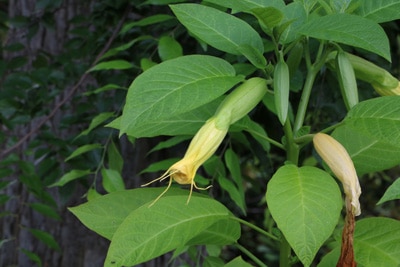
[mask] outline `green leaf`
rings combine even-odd
[[[226,219],[218,221],[190,240],[185,244],[186,246],[211,244],[216,245],[221,245],[219,246],[227,245],[231,244],[235,242],[240,238],[241,230],[240,225],[238,222],[231,219]]]
[[[4,205],[11,197],[5,194],[0,194],[0,205]]]
[[[225,0],[207,0],[205,1],[234,10],[235,12],[244,11],[250,11],[251,9],[269,7],[274,7],[280,9],[284,8],[286,3],[282,0],[243,0],[239,1]]]
[[[30,203],[29,206],[34,210],[46,216],[57,220],[61,220],[61,218],[59,214],[51,207],[48,205],[40,203]]]
[[[223,267],[224,265],[224,261],[220,258],[219,257],[207,256],[204,260],[202,267]]]
[[[89,170],[71,170],[71,171],[63,175],[60,179],[60,180],[50,185],[49,186],[49,187],[62,186],[72,181],[87,175],[93,173]]]
[[[185,2],[187,0],[148,0],[144,2],[143,5],[149,5],[147,4],[158,5],[167,5],[173,3]]]
[[[114,60],[110,61],[104,62],[99,63],[90,69],[89,72],[103,70],[120,70],[129,69],[133,67],[133,65],[127,61],[123,60]]]
[[[108,169],[102,168],[101,171],[101,175],[102,173],[103,181],[102,179],[104,189],[109,193],[117,191],[120,191],[125,189],[125,185],[123,179],[118,171],[112,169]]]
[[[388,169],[400,163],[400,133],[398,130],[400,127],[400,96],[386,96],[363,101],[352,108],[344,120],[344,124],[336,128],[332,135],[336,139],[345,147],[354,162],[358,175]]]
[[[106,195],[100,196],[88,202],[69,209],[85,226],[102,236],[110,240],[120,225],[131,212],[144,205],[148,208],[149,203],[165,190],[165,188],[141,188],[139,189],[128,190],[110,193]],[[175,188],[170,188],[165,195],[166,196],[181,195],[187,198],[189,191]],[[197,194],[195,191],[193,195]]]
[[[240,208],[244,215],[246,212],[245,193],[243,185],[243,179],[241,174],[240,161],[238,157],[232,149],[227,149],[224,155],[225,162],[228,169],[231,175],[231,177],[235,184],[236,189],[237,187],[237,192],[239,199],[233,199],[235,202]]]
[[[386,202],[391,200],[400,199],[400,178],[397,178],[393,183],[393,184],[389,186],[389,187],[385,192],[381,199],[378,201],[377,205],[379,205]]]
[[[59,252],[61,251],[61,250],[57,242],[53,237],[52,235],[44,231],[43,231],[36,229],[28,229],[29,232],[38,239],[51,248]]]
[[[279,42],[286,44],[292,42],[300,37],[299,29],[304,25],[307,19],[307,14],[302,3],[298,2],[289,3],[285,8],[280,10],[284,13],[284,18],[278,30],[279,34]]]
[[[108,84],[104,86],[103,86],[92,91],[85,92],[84,95],[87,96],[93,95],[96,94],[107,91],[109,91],[117,89],[121,89],[125,90],[127,89],[119,85],[113,84]]]
[[[257,123],[253,121],[247,116],[246,116],[234,124],[231,128],[232,131],[245,131],[249,133],[253,138],[259,142],[265,151],[269,151],[270,149],[270,144],[266,139],[268,136],[263,127],[261,126]]]
[[[259,69],[265,69],[267,64],[267,62],[265,58],[262,53],[253,47],[246,44],[245,44],[237,47],[237,50],[249,60],[253,65]]]
[[[108,160],[108,164],[109,168],[116,171],[120,173],[122,172],[124,162],[123,158],[120,153],[118,149],[113,141],[111,141],[108,147],[107,152]]]
[[[262,8],[257,8],[251,9],[251,13],[257,18],[264,31],[268,33],[272,33],[272,29],[280,24],[283,19],[284,16],[282,12],[278,9],[274,7],[264,7]]]
[[[21,252],[25,254],[30,260],[36,263],[38,267],[44,266],[42,264],[42,261],[39,256],[35,253],[23,248],[20,248]]]
[[[78,148],[68,156],[65,160],[65,162],[69,161],[69,160],[87,152],[91,151],[95,149],[101,148],[104,147],[100,144],[86,144],[88,145],[84,145]]]
[[[203,41],[219,50],[236,55],[242,54],[238,48],[244,45],[251,46],[261,54],[264,52],[264,48],[262,40],[258,33],[248,24],[244,21],[211,7],[204,6],[197,4],[181,4],[177,5],[172,5],[171,8],[178,19],[190,32]]]
[[[186,113],[214,100],[223,94],[233,86],[244,79],[240,76],[235,76],[234,68],[227,62],[221,59],[215,57],[202,55],[189,55],[166,61],[146,71],[137,77],[129,88],[123,113],[120,127],[121,133],[127,133],[135,137],[154,136],[163,133],[159,128],[158,124],[162,124],[172,118],[174,123],[180,124],[180,128],[183,129],[187,126],[180,123],[186,116],[191,117]],[[192,118],[197,115],[192,114]],[[178,116],[178,120],[174,119]]]
[[[359,266],[372,266],[377,267],[396,266],[400,266],[400,222],[394,219],[379,217],[375,217],[373,218],[368,218],[360,220],[356,223],[354,237],[354,247],[355,259]],[[337,241],[337,247],[332,252],[325,256],[318,266],[319,267],[330,267],[332,263],[336,263],[338,261],[340,254],[340,243]]]
[[[157,65],[157,63],[147,58],[142,58],[140,61],[140,66],[143,71],[146,71],[151,68]]]
[[[96,189],[92,188],[90,188],[87,192],[86,197],[88,201],[92,201],[97,198],[102,196],[101,194],[96,191]]]
[[[124,34],[126,33],[134,27],[139,27],[151,25],[161,23],[169,20],[174,19],[174,17],[170,15],[162,14],[156,14],[158,15],[147,16],[142,19],[141,20],[128,23],[121,28],[120,34]]]
[[[391,59],[389,41],[383,29],[376,23],[368,19],[358,16],[342,13],[344,14],[332,14],[321,17],[310,17],[309,21],[299,29],[299,32],[303,34],[314,38],[336,42],[364,49],[381,56],[391,62]]]
[[[358,2],[360,5],[356,12],[359,15],[372,20],[378,23],[386,22],[395,20],[400,19],[400,2],[397,0],[375,0],[373,1],[360,1]]]
[[[166,148],[170,148],[176,145],[192,138],[192,136],[187,136],[183,135],[181,136],[175,136],[165,141],[163,141],[159,143],[154,147],[150,150],[148,154],[152,153],[153,152],[161,150]]]
[[[272,216],[287,240],[300,260],[305,266],[309,266],[313,260],[317,252],[322,245],[332,233],[338,221],[342,204],[341,194],[338,186],[334,179],[326,172],[314,167],[303,167],[299,168],[294,165],[286,165],[278,169],[269,182],[266,195],[267,203]]]
[[[106,257],[105,266],[129,266],[138,264],[149,260],[181,246],[200,233],[218,221],[226,219],[230,216],[230,212],[221,204],[213,199],[201,197],[193,195],[189,204],[186,204],[187,196],[164,196],[153,206],[149,208],[148,203],[131,212],[122,223],[114,234]]]
[[[164,36],[159,39],[158,46],[158,53],[163,62],[164,61],[182,56],[183,54],[183,50],[180,44],[173,38],[169,36]]]
[[[243,195],[231,180],[227,179],[227,178],[222,176],[218,176],[217,179],[218,183],[224,191],[225,190],[229,195],[229,196],[238,207],[239,207],[243,214],[246,214],[246,210],[245,203]]]
[[[77,138],[83,135],[87,135],[88,134],[94,129],[103,123],[110,118],[114,116],[114,113],[112,112],[104,112],[95,116],[92,120],[88,128],[79,134]]]
[[[169,158],[171,159],[167,159],[156,162],[151,164],[146,168],[139,173],[141,174],[146,173],[150,173],[160,171],[164,171],[168,169],[169,167],[181,159],[179,158]]]
[[[364,101],[355,106],[348,114],[344,121],[346,125],[350,125],[356,129],[370,136],[375,137],[382,141],[398,147],[400,143],[400,96],[388,96],[386,97],[380,97]]]
[[[250,264],[243,260],[241,256],[239,256],[237,257],[226,264],[225,263],[224,267],[249,267],[254,266]]]

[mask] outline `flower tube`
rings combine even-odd
[[[224,139],[229,129],[229,126],[244,116],[249,112],[260,102],[266,91],[266,80],[259,78],[251,78],[236,88],[232,93],[228,95],[220,105],[213,117],[207,120],[195,135],[191,141],[189,146],[183,158],[174,164],[160,177],[142,186],[146,186],[156,181],[162,181],[168,178],[170,179],[167,188],[153,201],[152,206],[170,188],[173,179],[180,184],[191,184],[190,193],[187,202],[189,202],[193,189],[205,190],[211,187],[201,188],[197,186],[194,180],[196,172],[201,165],[213,155]]]

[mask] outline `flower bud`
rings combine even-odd
[[[361,189],[354,165],[349,155],[345,149],[340,143],[330,136],[326,134],[322,133],[318,133],[314,135],[313,142],[315,148],[317,152],[326,163],[338,179],[342,182],[346,198],[348,198],[353,208],[353,213],[357,216],[361,214],[359,199],[361,193]]]
[[[349,53],[346,53],[354,69],[355,74],[357,78],[370,83],[377,92],[382,95],[399,95],[400,91],[399,80],[390,74],[389,72],[367,60]]]

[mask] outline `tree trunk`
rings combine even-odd
[[[47,190],[57,203],[61,220],[52,219],[34,211],[28,204],[38,202],[36,197],[28,190],[26,184],[21,182],[21,172],[16,168],[13,176],[8,179],[12,183],[6,187],[5,194],[12,197],[5,205],[4,209],[9,215],[0,217],[0,228],[1,238],[4,242],[0,247],[0,266],[34,266],[33,261],[29,259],[24,250],[35,253],[41,260],[43,266],[102,266],[105,258],[108,245],[108,241],[90,231],[67,210],[67,206],[74,206],[80,204],[85,191],[83,188],[78,188],[67,202],[63,199],[57,188]],[[3,43],[7,44],[20,43],[26,47],[22,50],[14,53],[10,52],[2,54],[5,59],[10,59],[16,56],[25,56],[29,62],[20,70],[27,71],[32,70],[32,63],[40,52],[52,55],[58,55],[62,50],[64,45],[70,38],[68,32],[71,26],[69,20],[78,15],[89,16],[92,6],[92,1],[64,0],[54,13],[54,30],[39,24],[36,32],[32,37],[26,27],[22,28],[10,28]],[[35,7],[37,1],[27,0],[10,0],[8,7],[9,18],[20,16],[31,18],[33,23],[37,20],[41,20],[44,13]],[[29,229],[36,229],[44,231],[52,235],[59,245],[59,251],[46,245],[33,236]],[[55,135],[60,137],[74,135],[73,131],[59,130],[59,118],[66,114],[59,112],[59,116],[55,116],[46,124],[56,130]],[[30,124],[15,128],[6,135],[21,137],[35,127],[39,119],[33,119]],[[27,156],[24,152],[27,148],[27,144],[23,145],[17,153],[21,160],[31,162],[35,160],[32,156]],[[63,95],[56,97],[56,102],[63,98]],[[30,141],[35,140],[35,136],[32,136]],[[46,105],[47,109],[52,108]]]

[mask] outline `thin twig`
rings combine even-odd
[[[53,117],[57,112],[76,92],[80,86],[86,79],[90,75],[87,70],[80,78],[76,84],[72,87],[68,93],[52,110],[44,119],[37,124],[37,126],[24,136],[14,145],[4,150],[0,155],[0,159],[3,159],[17,149],[22,145],[33,135],[40,130],[43,125]],[[130,11],[130,8],[128,8],[115,28],[111,36],[103,48],[96,57],[91,65],[88,70],[89,70],[98,63],[101,58],[109,49],[111,45],[117,36],[125,21]]]

